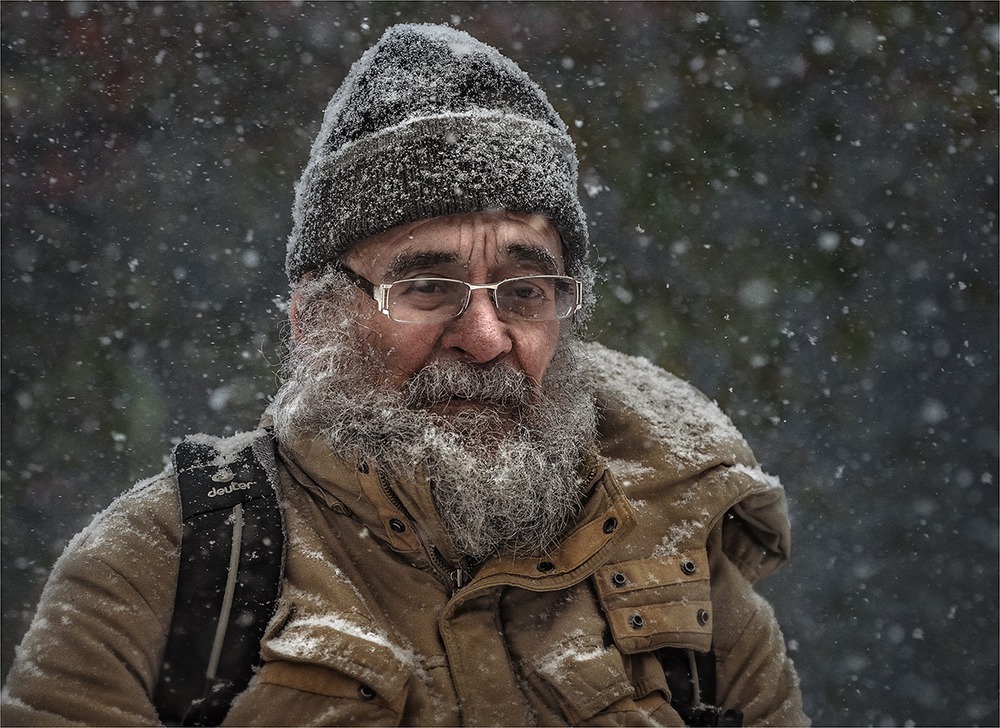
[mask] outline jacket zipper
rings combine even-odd
[[[394,507],[407,517],[408,520],[413,521],[412,517],[408,512],[400,500],[391,487],[381,470],[376,471],[380,486],[386,497]]]
[[[451,596],[453,596],[471,580],[471,574],[460,566],[455,569],[447,562],[436,547],[432,546],[430,550],[432,561],[434,565],[441,575],[446,577],[451,588]]]
[[[444,558],[436,546],[431,546],[428,550],[431,557],[431,562],[434,568],[450,587],[452,596],[470,581],[471,575],[461,567],[454,568]],[[380,486],[384,494],[391,504],[404,515],[412,525],[414,520],[393,490],[387,479],[379,469],[377,473]]]

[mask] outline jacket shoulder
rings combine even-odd
[[[95,555],[101,558],[107,558],[120,551],[128,552],[139,544],[149,545],[155,542],[169,549],[177,550],[180,538],[180,508],[176,480],[172,470],[168,468],[156,476],[140,481],[117,497],[80,532],[71,540],[53,570],[58,570],[61,561],[74,557]]]
[[[620,353],[593,342],[581,346],[581,356],[600,405],[599,450],[619,479],[631,501],[641,504],[638,520],[647,522],[650,532],[657,534],[663,523],[672,523],[676,534],[663,537],[672,548],[676,539],[707,543],[708,533],[728,515],[722,533],[722,549],[751,582],[776,570],[790,555],[790,532],[786,498],[780,480],[762,471],[745,439],[718,405],[690,384],[645,359]]]
[[[16,654],[2,700],[5,724],[147,725],[157,721],[147,693],[156,673],[173,602],[179,554],[180,511],[175,482],[169,470],[132,487],[117,498],[70,542],[53,569],[43,592],[36,615]]]
[[[604,457],[658,461],[656,465],[674,470],[678,478],[721,464],[753,467],[757,464],[746,441],[718,405],[689,383],[642,358],[624,354],[595,343],[588,343],[581,346],[581,354],[587,373],[596,390],[601,412],[600,435]]]

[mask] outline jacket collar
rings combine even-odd
[[[431,496],[430,482],[425,472],[418,470],[411,480],[391,480],[373,461],[336,454],[322,438],[311,437],[280,443],[278,452],[293,478],[322,502],[339,510],[348,510],[391,549],[411,559],[416,565],[445,572],[462,566],[463,561],[448,536]],[[613,474],[598,455],[592,452],[581,466],[587,485],[587,492],[577,521],[555,547],[545,552],[498,556],[483,562],[473,581],[486,584],[508,583],[539,590],[558,589],[586,578],[606,561],[614,547],[634,525],[633,510]]]
[[[497,583],[506,583],[537,591],[545,591],[564,588],[587,578],[608,560],[617,546],[635,526],[635,516],[632,507],[614,475],[601,458],[594,455],[587,459],[589,486],[580,514],[575,523],[553,548],[547,551],[514,556],[503,555],[486,562],[477,575],[476,581],[485,586]]]
[[[457,561],[457,555],[432,502],[428,480],[419,474],[408,482],[393,482],[375,463],[363,458],[336,453],[321,437],[304,437],[279,444],[279,453],[297,482],[326,504],[345,509],[365,525],[374,536],[387,543],[393,550],[403,554],[418,555],[435,547],[444,562]]]

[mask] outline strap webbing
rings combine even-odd
[[[716,675],[715,652],[714,648],[704,653],[682,648],[661,648],[655,653],[661,664],[671,693],[671,705],[688,726],[742,726],[743,712],[735,709],[727,710],[716,706]]]
[[[223,720],[234,698],[247,686],[260,659],[260,640],[276,606],[280,587],[284,544],[282,517],[275,489],[273,463],[269,467],[260,461],[267,448],[274,453],[269,434],[262,432],[255,442],[232,455],[224,454],[223,441],[212,442],[205,438],[184,440],[173,453],[182,506],[183,524],[180,566],[173,618],[154,700],[162,722],[177,725],[218,725]]]

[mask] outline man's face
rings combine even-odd
[[[475,290],[467,310],[455,320],[429,326],[394,322],[379,312],[372,299],[333,271],[302,284],[293,295],[291,315],[295,338],[286,363],[286,378],[272,405],[275,430],[281,442],[292,443],[299,437],[319,438],[341,456],[369,458],[393,478],[411,479],[417,463],[426,468],[435,504],[456,549],[477,561],[501,550],[524,552],[547,548],[568,527],[579,507],[581,494],[580,465],[596,436],[596,406],[592,388],[576,352],[569,328],[558,321],[501,320],[487,291]],[[400,227],[355,246],[343,262],[355,272],[376,284],[422,275],[459,279],[472,283],[488,283],[523,275],[564,274],[564,265],[559,237],[545,218],[507,213],[453,215]]]
[[[562,246],[557,232],[545,217],[508,212],[458,214],[434,218],[403,225],[355,245],[344,258],[347,265],[358,274],[375,283],[390,283],[400,279],[426,276],[458,279],[471,283],[491,283],[518,276],[542,274],[564,274]],[[361,300],[358,308],[359,330],[368,332],[364,342],[383,359],[390,384],[398,388],[429,363],[463,362],[476,366],[502,364],[518,369],[539,385],[555,351],[561,325],[559,321],[502,320],[487,290],[474,290],[467,309],[458,319],[436,324],[397,323],[378,311],[373,299]],[[452,402],[447,408],[475,406],[470,402]]]

